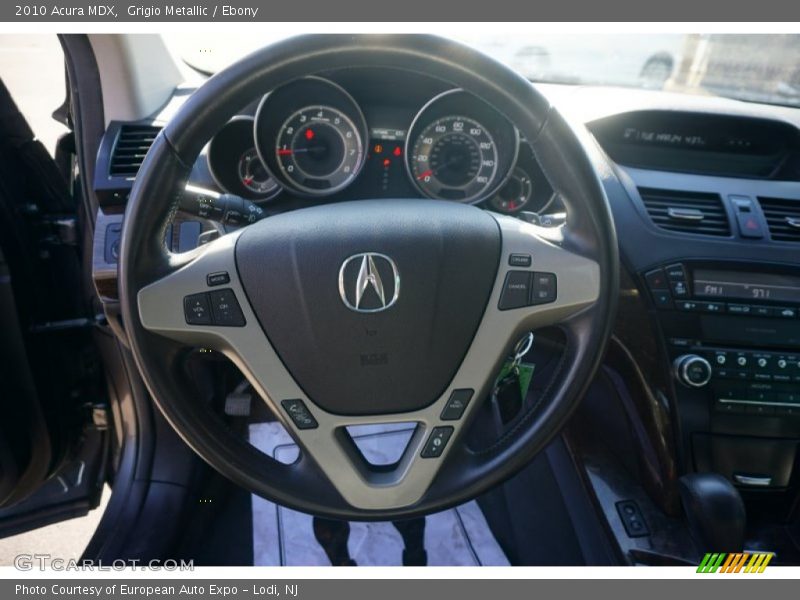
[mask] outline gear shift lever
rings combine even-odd
[[[744,503],[738,490],[723,476],[713,473],[695,473],[685,475],[679,479],[680,495],[691,533],[697,542],[702,545],[701,552],[739,552],[743,550],[746,519]]]

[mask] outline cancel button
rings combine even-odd
[[[509,271],[506,276],[498,307],[501,310],[506,310],[528,306],[529,302],[531,285],[531,273],[527,271]]]

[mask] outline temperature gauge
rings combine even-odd
[[[522,168],[516,167],[506,182],[490,200],[490,203],[493,208],[505,213],[513,213],[517,212],[529,204],[533,193],[533,185],[530,176]]]

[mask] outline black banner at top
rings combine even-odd
[[[284,0],[196,0],[189,2],[153,0],[140,2],[129,2],[78,0],[13,0],[0,3],[0,19],[7,22],[271,22],[279,21],[342,22],[362,21],[425,22],[613,21],[620,22],[649,21],[670,21],[783,22],[800,20],[800,10],[797,3],[785,0],[676,0],[663,1],[623,0],[537,0],[305,0],[301,2],[288,2]]]

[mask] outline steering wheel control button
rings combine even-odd
[[[210,300],[213,318],[213,324],[218,326],[235,327],[241,327],[245,325],[245,320],[234,293],[232,289],[228,288],[208,293]]]
[[[524,307],[529,305],[529,300],[531,292],[531,273],[526,271],[508,271],[506,277],[498,308],[501,310],[506,310]]]
[[[440,427],[435,427],[432,431],[421,453],[421,458],[437,458],[441,456],[454,430],[453,427],[447,426]]]
[[[212,315],[207,294],[201,293],[187,296],[184,299],[184,310],[186,323],[190,325],[208,325],[212,324]]]
[[[211,273],[207,275],[207,285],[211,287],[222,285],[230,283],[230,277],[228,273],[224,271],[222,272]]]
[[[473,394],[473,389],[455,389],[451,394],[440,416],[441,420],[446,421],[452,421],[459,420],[462,416]]]
[[[289,399],[281,401],[282,406],[297,428],[302,430],[318,428],[317,422],[305,405],[301,399]]]
[[[533,274],[533,287],[531,299],[531,303],[535,305],[554,302],[556,300],[557,290],[556,275],[552,273],[540,273],[538,272]]]
[[[530,267],[532,263],[532,257],[527,254],[510,254],[508,261],[509,266],[516,267]]]

